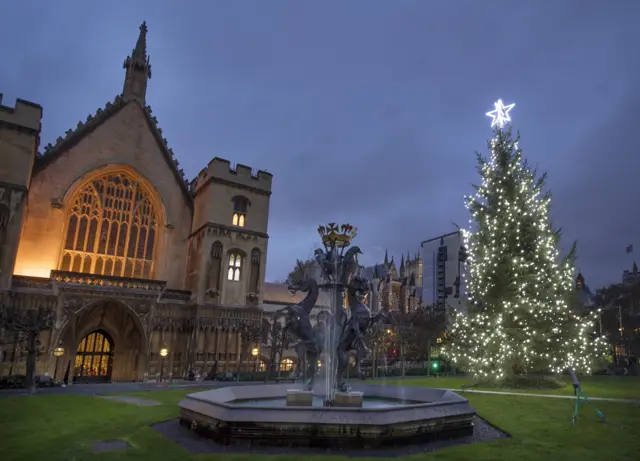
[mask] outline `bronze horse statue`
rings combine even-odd
[[[349,362],[350,351],[356,351],[356,373],[362,380],[361,362],[368,354],[368,348],[366,347],[365,338],[371,327],[383,320],[389,320],[385,312],[381,312],[373,317],[370,310],[362,301],[368,293],[370,285],[369,281],[359,276],[354,276],[347,288],[347,299],[350,312],[350,317],[344,325],[337,349],[337,388],[343,391],[349,390],[345,380],[345,375]]]
[[[314,379],[318,372],[318,361],[325,342],[320,340],[317,327],[311,327],[310,316],[311,311],[315,305],[319,294],[319,290],[317,282],[303,272],[303,276],[289,284],[288,290],[294,294],[301,291],[307,293],[306,297],[298,304],[286,306],[282,311],[285,315],[285,325],[283,334],[290,333],[300,341],[294,346],[297,356],[297,363],[293,375],[304,380],[308,378],[308,385],[311,390],[313,386]]]

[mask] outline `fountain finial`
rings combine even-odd
[[[357,235],[357,228],[356,228],[349,224],[342,224],[330,223],[326,225],[320,225],[318,228],[318,232],[326,248],[346,248]]]

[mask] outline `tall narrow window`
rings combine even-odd
[[[220,281],[221,269],[223,253],[223,246],[220,241],[216,241],[212,246],[210,254],[208,281],[207,290],[220,290]]]
[[[232,223],[234,226],[243,227],[245,226],[247,211],[249,204],[249,202],[247,198],[240,196],[236,196],[233,200],[234,210],[232,219]]]
[[[149,195],[137,180],[122,172],[105,174],[84,185],[72,199],[62,254],[59,266],[60,270],[112,276],[139,278],[152,278],[157,227],[157,212]]]
[[[239,281],[241,276],[242,262],[242,255],[236,251],[229,254],[228,276],[228,280],[233,281]]]
[[[254,293],[258,293],[259,289],[260,275],[261,252],[258,248],[254,248],[251,253],[251,263],[250,274],[249,291]]]

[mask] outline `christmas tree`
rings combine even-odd
[[[471,213],[470,229],[463,231],[468,258],[469,270],[466,282],[469,305],[468,313],[455,315],[451,335],[452,341],[445,351],[456,364],[465,365],[479,379],[490,378],[500,380],[527,372],[563,372],[569,368],[588,373],[595,357],[601,353],[604,342],[593,337],[594,327],[593,318],[585,318],[573,310],[571,301],[575,295],[573,281],[575,244],[562,260],[557,247],[561,232],[553,229],[549,218],[550,194],[543,191],[547,174],[540,175],[523,160],[518,138],[512,139],[510,130],[503,129],[510,106],[506,107],[499,101],[494,112],[487,114],[494,116],[495,134],[489,142],[490,158],[477,154],[478,169],[483,182],[476,189],[476,196],[466,197],[466,204]]]

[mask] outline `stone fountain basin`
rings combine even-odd
[[[291,384],[261,385],[230,386],[229,387],[189,394],[179,403],[181,423],[200,435],[225,445],[240,442],[262,445],[291,446],[348,446],[369,447],[389,444],[423,442],[433,439],[467,436],[473,432],[473,421],[476,411],[465,398],[451,391],[437,389],[376,385],[354,385],[351,390],[365,393],[365,397],[397,400],[412,403],[382,408],[310,407],[292,407],[254,404],[250,406],[232,403],[238,401],[284,398],[288,390],[302,388]]]

